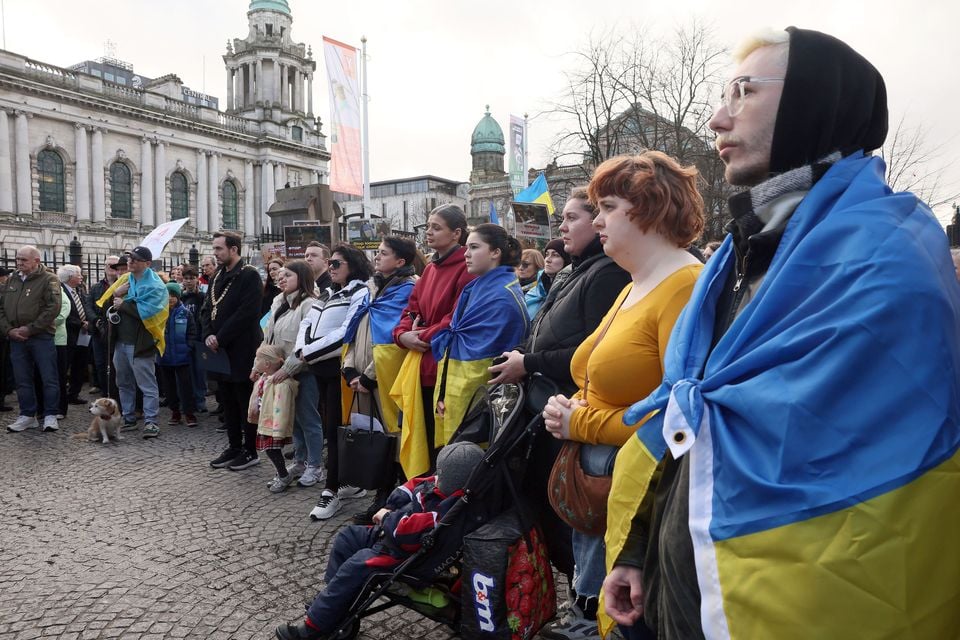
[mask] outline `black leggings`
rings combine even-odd
[[[283,454],[282,449],[268,449],[263,452],[275,466],[278,476],[282,478],[287,476],[288,474],[285,461]]]

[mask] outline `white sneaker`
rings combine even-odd
[[[59,431],[59,426],[57,417],[51,415],[44,418],[42,431],[46,432],[55,431]]]
[[[21,432],[28,429],[38,428],[39,424],[36,418],[32,416],[21,415],[13,422],[7,426],[7,430],[11,432]]]
[[[287,473],[292,476],[296,479],[302,476],[306,468],[305,462],[301,461],[296,461],[287,467]]]
[[[357,487],[346,485],[342,485],[338,491],[338,499],[343,500],[361,498],[367,495],[366,490]]]
[[[312,486],[320,482],[326,481],[326,472],[324,468],[317,466],[308,465],[303,468],[303,472],[299,479],[298,483],[300,486],[307,487]]]
[[[325,520],[331,518],[342,508],[342,504],[339,498],[328,489],[324,489],[316,507],[309,514],[311,519],[316,520]]]

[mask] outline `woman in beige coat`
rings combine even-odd
[[[262,344],[278,346],[285,353],[285,360],[280,370],[273,374],[275,383],[292,376],[299,384],[296,401],[293,435],[294,447],[294,464],[288,468],[286,476],[278,476],[276,486],[272,482],[270,489],[274,492],[282,491],[296,479],[301,486],[312,486],[322,479],[323,469],[321,457],[323,448],[323,433],[318,410],[318,391],[315,377],[310,373],[308,365],[293,354],[300,324],[312,306],[319,293],[314,282],[311,268],[305,261],[295,260],[286,264],[280,272],[278,282],[281,292],[274,299]]]

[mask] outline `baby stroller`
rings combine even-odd
[[[522,501],[517,491],[537,432],[543,428],[539,416],[523,425],[526,394],[521,386],[510,384],[479,388],[472,400],[470,409],[449,442],[469,441],[486,448],[484,456],[465,483],[463,495],[425,538],[420,549],[393,569],[371,575],[337,628],[328,638],[340,640],[351,640],[357,636],[364,618],[396,606],[402,606],[416,611],[428,618],[447,625],[457,632],[461,631],[460,570],[464,537],[515,506],[524,522]],[[533,548],[528,536],[528,549]]]

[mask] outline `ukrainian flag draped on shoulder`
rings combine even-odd
[[[836,163],[805,197],[791,217],[766,276],[752,299],[711,351],[717,299],[735,259],[729,237],[708,264],[670,338],[662,386],[627,412],[625,422],[634,423],[652,410],[663,410],[628,442],[632,479],[615,481],[613,493],[629,488],[642,493],[651,468],[669,447],[674,457],[689,456],[689,523],[701,596],[701,622],[707,638],[805,638],[954,637],[960,624],[960,509],[955,508],[960,487],[960,292],[948,256],[945,234],[927,207],[910,194],[892,194],[883,182],[884,162],[857,153]],[[608,530],[608,563],[616,558],[623,543],[622,516],[610,516],[617,525]],[[623,508],[619,495],[611,500],[611,509]]]
[[[438,382],[435,401],[442,397],[445,407],[444,417],[436,417],[436,445],[445,444],[459,426],[476,389],[487,382],[490,376],[487,370],[493,359],[523,343],[530,328],[522,290],[512,267],[501,266],[491,270],[465,286],[459,298],[450,326],[438,332],[431,341],[431,347],[438,366]]]
[[[384,425],[390,431],[398,431],[399,407],[390,395],[390,389],[400,370],[407,352],[393,343],[392,332],[398,323],[414,286],[414,280],[388,286],[380,295],[372,300],[369,294],[348,325],[344,340],[345,344],[354,342],[359,324],[363,317],[369,313],[370,334],[373,347],[373,357],[378,383],[381,389],[380,400]]]
[[[125,283],[129,282],[129,288],[124,298],[125,301],[131,301],[136,303],[139,316],[145,327],[154,339],[160,356],[165,352],[165,327],[169,312],[169,298],[166,286],[160,278],[153,270],[148,268],[143,273],[139,281],[128,273],[118,277],[117,281],[109,287],[97,302],[98,307],[102,305],[113,297],[114,291]]]

